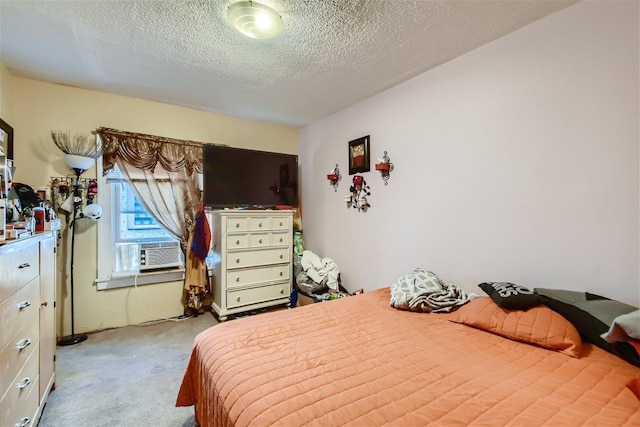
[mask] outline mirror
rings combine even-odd
[[[0,145],[5,156],[9,159],[13,159],[13,129],[10,125],[0,118]]]

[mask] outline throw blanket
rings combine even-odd
[[[443,282],[433,273],[429,271],[426,272],[422,269],[415,269],[412,274],[403,276],[399,279],[397,283],[391,286],[391,298],[390,302],[391,306],[397,309],[418,312],[448,312],[453,311],[466,303],[471,299],[464,291],[454,284],[447,284]]]

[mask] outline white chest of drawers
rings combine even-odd
[[[0,409],[0,426],[32,426],[36,424],[47,397],[54,384],[55,378],[55,278],[56,272],[55,249],[55,239],[52,233],[46,232],[40,235],[23,240],[7,243],[0,247]]]
[[[213,299],[213,308],[220,321],[225,321],[228,315],[274,305],[289,304],[292,287],[292,225],[293,211],[225,210],[212,212],[212,245],[214,254],[212,287]]]

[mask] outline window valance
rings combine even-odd
[[[101,127],[96,130],[103,142],[104,147],[103,160],[103,174],[105,175],[114,168],[118,156],[125,162],[141,170],[154,171],[158,163],[168,172],[186,171],[186,175],[190,176],[194,173],[202,173],[202,142],[175,139],[158,136],[136,133]]]

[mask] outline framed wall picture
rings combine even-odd
[[[4,155],[9,159],[13,159],[13,129],[10,125],[0,118],[0,151],[1,151],[0,155]]]
[[[370,136],[368,135],[349,142],[349,158],[348,162],[349,166],[349,175],[370,171],[370,165],[369,144]]]

